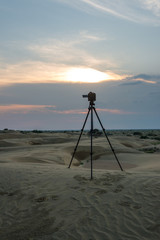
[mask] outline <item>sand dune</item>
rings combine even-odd
[[[90,140],[87,135],[84,135],[76,154],[70,169],[68,167],[78,137],[78,133],[32,133],[24,134],[17,132],[0,134],[0,239],[5,240],[15,239],[26,240],[35,240],[72,239],[79,240],[83,239],[90,240],[104,239],[111,240],[126,240],[131,239],[136,240],[158,240],[160,233],[160,174],[160,142],[154,138],[142,139],[138,136],[128,136],[121,133],[114,134],[109,138],[125,171],[120,171],[119,167],[104,137],[94,138],[93,169],[94,180],[90,181]]]

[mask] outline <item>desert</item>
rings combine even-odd
[[[121,171],[116,161],[105,137],[98,132],[93,138],[93,180],[90,180],[90,136],[86,130],[82,136],[70,169],[68,166],[80,133],[79,131],[15,131],[6,129],[0,131],[0,239],[5,240],[58,240],[62,239],[71,240],[98,240],[126,240],[130,239],[137,240],[158,240],[160,233],[160,130],[111,130],[107,132],[109,138],[113,146],[124,171]]]

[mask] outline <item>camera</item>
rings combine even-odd
[[[92,92],[89,92],[88,95],[83,95],[82,94],[83,98],[88,98],[88,102],[89,101],[93,103],[95,100],[96,102],[96,94]]]

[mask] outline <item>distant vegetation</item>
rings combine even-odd
[[[36,133],[43,133],[43,131],[41,130],[34,130],[31,132]]]
[[[98,137],[102,135],[103,134],[102,131],[98,130],[99,129],[95,129],[92,131],[92,135],[95,137]],[[89,137],[91,135],[91,131],[89,131],[88,134]]]
[[[143,133],[139,131],[135,131],[137,132],[133,132],[133,136],[134,135],[142,136]]]
[[[134,136],[144,140],[147,139],[157,140],[157,144],[159,144],[160,140],[160,130],[158,129],[153,130],[149,129],[143,130],[123,130],[110,130],[106,129],[106,134],[109,136],[117,136],[122,135],[130,137]],[[6,128],[2,129],[4,130],[0,130],[0,133],[13,133],[15,132],[23,134],[27,134],[32,133],[36,134],[45,133],[65,133],[76,134],[80,134],[80,131],[82,130],[40,130],[36,129],[32,130],[14,130]],[[103,132],[102,130],[94,129],[93,131],[93,135],[94,137],[98,137],[103,136]],[[90,136],[91,133],[90,130],[84,130],[83,134]]]

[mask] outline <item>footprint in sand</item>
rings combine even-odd
[[[37,198],[34,200],[39,203],[47,201],[49,199],[45,196]]]
[[[158,224],[153,224],[153,225],[146,228],[148,230],[154,232],[160,232],[160,223],[156,223]]]
[[[49,201],[50,199],[53,200],[58,200],[59,198],[59,196],[55,195],[51,195],[53,196],[43,196],[35,199],[35,201],[39,203]]]
[[[59,196],[57,195],[52,195],[51,198],[53,200],[58,200],[59,198]]]
[[[12,196],[16,195],[17,192],[0,192],[1,197],[2,196],[7,195],[8,196]]]
[[[125,207],[130,207],[131,205],[131,203],[127,201],[123,201],[118,204]]]
[[[118,204],[125,207],[130,207],[138,210],[139,209],[142,207],[140,204],[132,204],[131,202],[127,201],[123,201]]]
[[[77,176],[74,176],[74,180],[75,178],[79,183],[84,184],[85,184],[90,180],[86,178],[79,175],[75,175]]]
[[[133,206],[134,209],[139,209],[143,207],[139,204]]]
[[[79,186],[74,186],[70,188],[76,190],[79,189],[81,188]]]
[[[94,193],[99,195],[107,193],[107,191],[103,189],[101,189],[97,191]]]
[[[118,185],[114,191],[113,192],[117,193],[122,191],[124,188],[124,186],[122,185]]]

